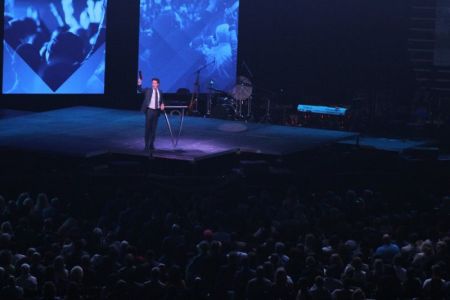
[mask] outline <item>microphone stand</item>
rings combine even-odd
[[[252,105],[252,96],[250,96],[250,97],[247,101],[247,114],[246,118],[247,120],[251,120],[253,118]],[[245,61],[244,59],[242,64],[246,70],[252,82],[254,81],[254,77],[252,72],[250,69],[250,68]],[[241,113],[241,118],[242,116],[242,111]]]
[[[214,89],[214,82],[212,79],[209,83],[208,93],[207,104],[207,109],[206,116],[210,116],[211,115],[212,107],[212,92]]]
[[[196,79],[194,85],[194,89],[191,100],[189,106],[189,111],[196,113],[198,113],[198,100],[200,92],[200,76],[201,72],[209,66],[213,64],[215,64],[215,60],[212,62],[208,63],[204,65],[194,72],[195,75],[196,73]]]

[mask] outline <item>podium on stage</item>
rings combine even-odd
[[[183,127],[186,111],[189,107],[186,105],[166,105],[164,111],[163,110],[164,115],[171,138],[172,144],[174,148],[176,148],[178,144],[180,137],[182,133]],[[170,118],[169,120],[169,115],[171,116],[179,116],[179,126],[177,131],[175,134],[172,126]],[[169,110],[169,114],[168,113]]]

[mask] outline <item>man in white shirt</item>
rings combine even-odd
[[[150,151],[154,150],[154,143],[158,121],[160,111],[164,110],[164,104],[163,97],[159,89],[160,81],[158,78],[152,78],[152,88],[142,89],[142,79],[138,78],[138,92],[145,94],[144,99],[142,103],[141,110],[146,116],[145,131],[145,151]]]

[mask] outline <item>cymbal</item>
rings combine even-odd
[[[237,84],[248,86],[252,86],[252,83],[250,79],[244,76],[239,76],[237,79]]]

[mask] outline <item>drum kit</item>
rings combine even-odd
[[[253,108],[252,102],[255,94],[256,87],[248,77],[242,75],[237,77],[236,83],[232,89],[228,91],[219,90],[214,87],[214,81],[210,79],[208,90],[206,105],[206,112],[205,116],[211,116],[237,120],[250,120],[254,119]],[[215,63],[215,61],[202,66],[197,70],[195,71],[196,79],[194,85],[194,91],[188,107],[188,114],[199,114],[198,108],[200,92],[200,73],[210,65]],[[262,120],[264,122],[270,122],[270,98],[267,102],[266,113]],[[244,61],[243,64],[251,79],[253,75],[250,69]],[[273,94],[272,92],[258,87],[258,92]]]
[[[254,89],[251,80],[244,76],[239,76],[237,79],[236,85],[228,92],[216,89],[210,84],[209,90],[210,92],[208,98],[208,107],[212,107],[213,99],[215,99],[214,108],[214,112],[220,114],[225,117],[240,120],[247,120],[252,118],[252,97]],[[210,109],[206,114],[212,113]]]

